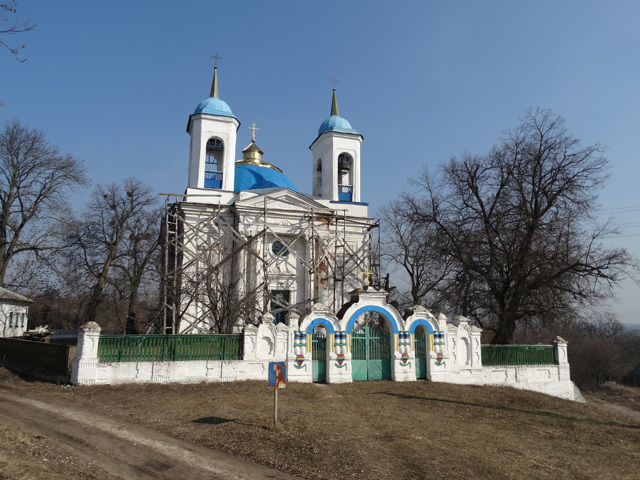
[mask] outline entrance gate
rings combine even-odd
[[[415,332],[414,340],[415,346],[415,353],[416,375],[417,379],[427,379],[427,336],[425,328],[419,327]]]
[[[391,378],[391,345],[389,333],[382,329],[367,325],[363,325],[354,330],[351,337],[352,366],[353,380],[378,380]]]
[[[312,332],[312,382],[326,382],[326,331],[321,328]]]

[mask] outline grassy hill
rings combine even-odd
[[[519,478],[556,479],[640,478],[640,389],[610,388],[587,396],[587,405],[534,393],[499,387],[463,386],[422,381],[403,383],[384,381],[340,385],[290,384],[279,393],[279,426],[272,427],[273,393],[267,390],[265,382],[240,382],[223,384],[63,387],[21,380],[0,370],[0,384],[23,390],[25,394],[57,402],[68,402],[135,423],[145,425],[185,440],[228,452],[308,478],[420,479],[425,478],[465,479],[474,478],[508,479]]]

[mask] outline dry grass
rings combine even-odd
[[[633,388],[620,385],[606,385],[590,391],[589,390],[588,394],[602,400],[629,408],[640,413],[640,388]]]
[[[39,383],[27,383],[5,375],[0,382],[24,390],[25,394],[79,405],[133,423],[149,426],[172,436],[251,459],[308,478],[365,478],[369,479],[410,478],[504,478],[577,479],[638,478],[640,467],[640,426],[627,418],[590,406],[507,388],[491,388],[432,383],[359,382],[341,385],[291,384],[279,392],[279,426],[272,427],[273,394],[266,389],[266,382],[184,385],[143,385],[80,387],[65,388]]]
[[[68,480],[73,479],[95,479],[102,478],[91,473],[94,469],[85,461],[80,459],[61,448],[49,439],[26,431],[20,424],[4,420],[0,425],[0,447],[2,451],[0,455],[0,479],[30,480],[63,478]]]

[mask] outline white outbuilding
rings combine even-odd
[[[33,300],[4,288],[0,287],[0,337],[21,337],[27,329],[29,307]]]

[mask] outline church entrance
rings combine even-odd
[[[419,379],[427,379],[427,367],[428,337],[428,332],[424,326],[420,326],[416,329],[414,338],[415,352],[416,378]]]
[[[313,332],[312,337],[312,382],[326,382],[326,344],[327,336],[325,328],[321,327],[316,327]]]
[[[353,381],[364,380],[374,380],[391,379],[391,340],[390,335],[386,328],[385,322],[380,322],[380,325],[367,324],[360,326],[353,330],[351,338],[352,366]]]

